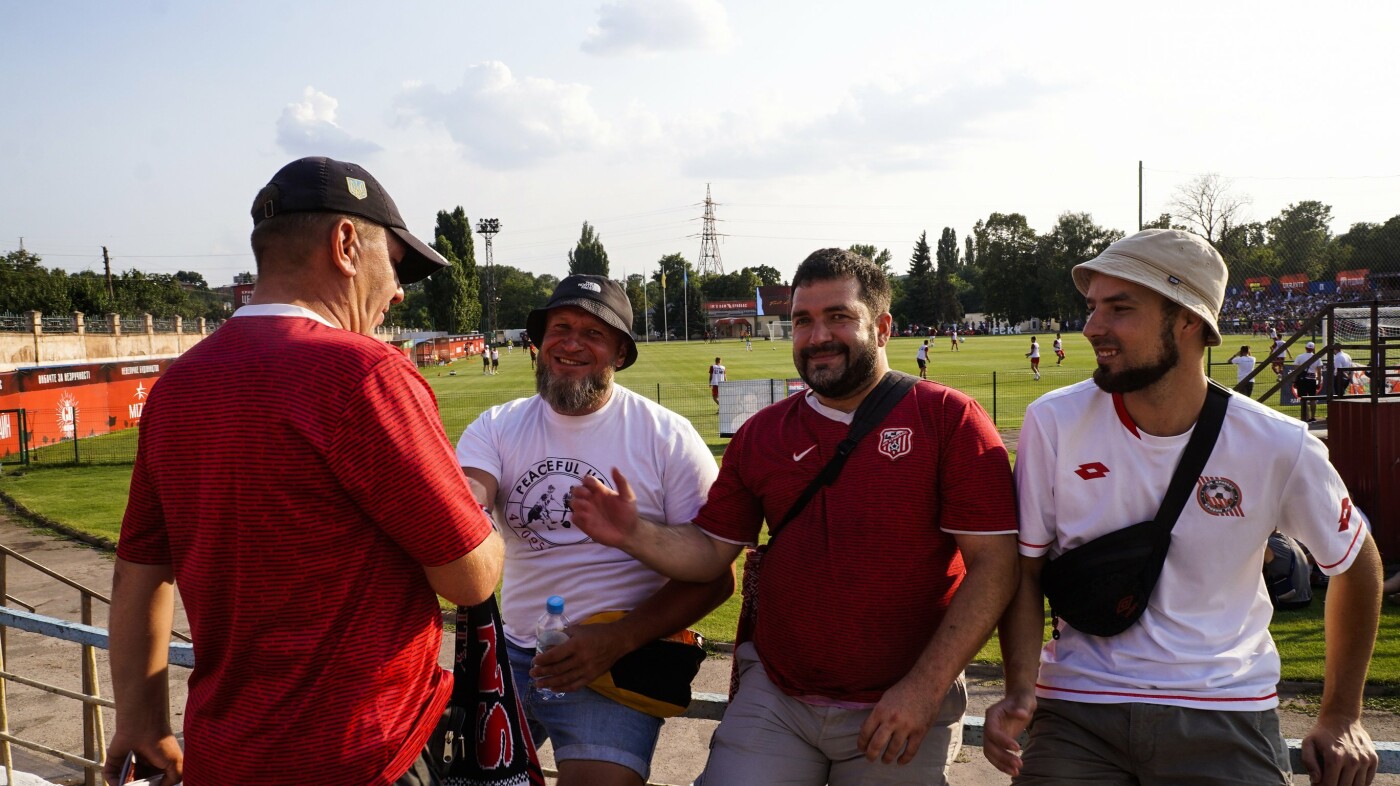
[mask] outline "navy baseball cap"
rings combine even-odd
[[[255,227],[264,220],[284,214],[303,212],[324,212],[354,215],[378,224],[395,234],[406,246],[408,251],[397,267],[398,281],[407,286],[451,265],[439,253],[410,233],[393,200],[374,177],[360,166],[324,157],[308,157],[288,163],[259,191],[251,211]]]

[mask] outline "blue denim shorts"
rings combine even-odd
[[[664,720],[624,706],[587,688],[546,701],[541,700],[529,675],[535,652],[509,643],[507,648],[515,684],[523,701],[533,740],[537,746],[550,738],[556,761],[571,760],[603,761],[618,764],[637,772],[644,782],[649,778],[650,764]]]

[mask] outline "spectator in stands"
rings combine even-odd
[[[1274,527],[1305,542],[1331,580],[1326,609],[1326,692],[1315,725],[1303,741],[1302,760],[1314,783],[1363,784],[1373,778],[1379,759],[1359,717],[1366,670],[1376,638],[1381,586],[1380,559],[1363,516],[1356,510],[1323,445],[1303,427],[1248,398],[1228,395],[1221,429],[1198,486],[1176,518],[1164,567],[1139,619],[1114,637],[1087,635],[1060,618],[1053,642],[1041,649],[1045,608],[1041,577],[1047,560],[1136,522],[1152,521],[1207,397],[1214,396],[1203,368],[1205,349],[1221,342],[1216,320],[1227,277],[1225,262],[1204,238],[1177,230],[1153,229],[1124,238],[1072,271],[1092,313],[1084,330],[1099,365],[1091,380],[1044,395],[1026,410],[1015,469],[1020,510],[1021,583],[1000,629],[1008,696],[988,710],[983,752],[1016,783],[1289,783],[1289,757],[1276,714],[1279,661],[1267,627],[1273,613],[1262,587],[1261,553]],[[1021,757],[1017,736],[1029,726],[1029,743]]]
[[[661,522],[683,523],[694,517],[717,473],[715,459],[693,426],[685,418],[613,382],[614,372],[629,367],[637,359],[630,300],[617,282],[595,275],[572,275],[561,281],[545,306],[528,314],[527,330],[541,352],[536,374],[537,395],[491,408],[465,430],[456,453],[466,475],[481,485],[481,503],[497,511],[506,529],[506,566],[502,594],[504,627],[517,684],[530,695],[536,687],[565,692],[564,698],[525,702],[535,744],[551,739],[562,786],[641,786],[646,780],[663,719],[598,692],[613,684],[608,672],[621,657],[654,640],[678,633],[733,595],[732,571],[704,583],[671,582],[625,554],[589,539],[573,525],[579,481],[618,467],[635,479],[644,514]],[[572,622],[569,640],[536,657],[535,625],[550,595],[562,595]],[[617,621],[582,624],[595,614],[619,610],[630,612]]]
[[[960,743],[966,694],[961,672],[985,639],[1015,587],[1014,504],[1005,450],[990,420],[973,400],[951,389],[921,379],[853,451],[844,470],[784,526],[763,559],[754,635],[735,649],[738,688],[714,737],[703,781],[708,786],[812,786],[863,783],[946,783],[946,766]],[[757,543],[764,520],[779,523],[846,437],[853,414],[888,371],[885,349],[891,328],[889,284],[882,270],[868,259],[837,248],[810,254],[793,276],[794,363],[810,391],[761,409],[737,431],[706,504],[690,526],[659,526],[638,510],[624,476],[615,474],[616,492],[590,476],[575,496],[576,523],[596,540],[623,549],[664,575],[698,581],[727,574],[744,545]]]
[[[117,716],[104,774],[113,783],[129,751],[173,781],[247,784],[295,781],[424,785],[438,782],[426,744],[450,697],[452,675],[438,666],[442,627],[437,595],[463,605],[489,598],[500,575],[502,545],[455,465],[430,389],[401,352],[371,335],[408,284],[449,264],[408,230],[392,200],[370,173],[355,165],[320,157],[292,162],[276,173],[254,202],[252,244],[259,275],[251,303],[175,362],[149,394],[117,556],[111,616],[111,664]],[[178,587],[189,619],[196,659],[185,717],[185,756],[170,731],[166,676],[174,588]]]

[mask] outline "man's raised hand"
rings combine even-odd
[[[638,514],[635,496],[627,480],[618,469],[614,468],[610,472],[618,490],[611,490],[596,477],[588,476],[573,491],[571,506],[573,512],[572,523],[596,542],[608,546],[621,548],[638,529]]]

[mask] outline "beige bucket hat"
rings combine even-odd
[[[1222,344],[1217,322],[1226,289],[1228,272],[1223,258],[1205,239],[1184,231],[1172,229],[1149,229],[1115,242],[1097,257],[1074,267],[1071,275],[1080,294],[1086,294],[1092,274],[1101,273],[1144,286],[1200,316],[1206,325],[1206,344],[1213,347]]]

